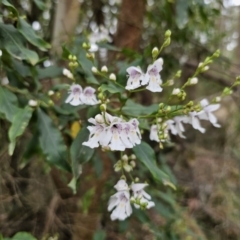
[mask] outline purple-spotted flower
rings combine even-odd
[[[215,128],[216,127],[220,127],[221,126],[217,123],[217,119],[216,116],[212,113],[220,108],[220,104],[209,104],[208,100],[206,99],[204,99],[200,101],[200,103],[203,109],[198,114],[199,119],[205,120],[209,120]]]
[[[90,87],[86,87],[84,90],[82,96],[81,94],[81,99],[84,104],[89,105],[95,105],[99,103],[96,97],[95,92],[96,90],[94,88]]]
[[[118,181],[118,182],[114,187],[117,191],[118,192],[111,196],[108,205],[108,211],[112,211],[111,216],[111,220],[113,221],[118,219],[119,220],[124,220],[132,214],[132,208],[130,202],[130,195],[128,186],[125,180],[122,179]],[[114,209],[113,211],[111,210]]]
[[[163,60],[162,58],[158,58],[153,64],[148,66],[147,72],[146,75],[146,79],[148,79],[148,86],[146,88],[151,91],[154,92],[161,92],[162,90],[161,86],[162,82],[159,72],[162,70]]]
[[[100,145],[103,147],[109,147],[113,151],[123,151],[127,148],[133,148],[136,144],[140,144],[141,139],[141,135],[138,127],[139,123],[137,119],[132,119],[128,122],[123,121],[121,118],[112,116],[107,113],[102,113],[105,114],[105,123],[100,123],[95,120],[97,119],[90,118],[89,121],[96,126],[89,126],[88,128],[90,132],[89,140],[82,144],[92,148],[98,147]],[[101,117],[104,119],[104,116]]]
[[[83,92],[81,85],[77,84],[73,84],[70,88],[70,94],[66,100],[65,101],[66,103],[70,103],[71,105],[76,106],[84,104],[89,105],[95,105],[99,103],[96,97],[95,93],[95,89],[91,87],[86,87]]]
[[[132,66],[128,68],[126,70],[129,76],[126,87],[124,87],[128,90],[132,90],[137,88],[141,86],[141,85],[145,85],[147,84],[147,80],[144,73],[143,73],[141,69],[137,67]]]
[[[151,196],[147,193],[146,193],[144,189],[149,184],[140,183],[136,183],[131,185],[131,188],[133,192],[133,196],[135,200],[135,202],[138,202],[139,204],[134,203],[134,205],[136,208],[140,208],[140,205],[145,205],[147,209],[148,209],[155,206],[155,203],[153,201],[149,201],[151,200]]]
[[[82,92],[82,88],[81,86],[77,84],[73,84],[70,88],[70,94],[66,100],[65,101],[66,103],[70,103],[71,105],[76,106],[83,104],[82,100],[81,99]]]

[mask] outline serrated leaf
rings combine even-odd
[[[77,136],[74,140],[70,148],[70,152],[72,163],[72,168],[73,174],[76,179],[78,179],[80,175],[79,168],[82,164],[88,162],[92,157],[94,153],[94,149],[90,148],[86,146],[82,145],[82,143],[88,140],[89,136],[89,132],[87,128],[85,127],[83,127],[79,132]]]
[[[136,103],[129,99],[126,103],[124,107],[122,108],[122,112],[127,115],[135,117],[137,117],[141,115],[148,115],[158,111],[159,106],[157,105],[159,104],[155,104],[148,106],[143,106],[137,103]]]
[[[169,179],[168,175],[158,168],[157,163],[156,165],[156,160],[154,151],[146,142],[142,141],[141,144],[137,145],[133,148],[133,151],[137,158],[139,160],[147,167],[152,174],[155,179],[161,181],[163,184],[165,181],[169,181]]]
[[[18,137],[22,135],[26,128],[32,115],[33,110],[32,109],[31,107],[27,106],[23,109],[20,109],[13,118],[12,124],[9,130],[8,134],[10,142],[9,149],[9,154],[12,155],[15,147],[16,139]]]
[[[113,94],[118,93],[122,93],[126,90],[123,88],[122,88],[119,86],[111,82],[107,83],[109,84],[105,84],[101,85],[102,92],[108,91],[108,92]]]
[[[62,169],[67,171],[71,171],[71,169],[67,161],[67,149],[62,136],[59,130],[56,128],[51,119],[44,111],[39,108],[38,108],[37,112],[38,118],[38,130],[40,134],[39,138],[40,146],[43,152],[46,157],[46,159],[49,163],[54,165]]]
[[[37,47],[41,50],[43,51],[47,51],[51,46],[49,43],[45,42],[42,38],[37,35],[33,29],[24,19],[20,18],[18,18],[18,23],[17,27],[19,31],[24,37],[26,39],[32,44]]]
[[[39,60],[37,53],[24,47],[24,43],[23,45],[24,39],[23,37],[12,25],[0,23],[0,47],[1,49],[5,49],[12,57],[22,60],[24,60],[28,61],[31,65],[35,65]]]
[[[20,108],[17,107],[18,102],[17,99],[16,95],[8,90],[9,89],[3,88],[1,85],[0,88],[0,112],[8,121],[12,122],[13,118],[15,114]]]

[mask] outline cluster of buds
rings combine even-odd
[[[199,112],[203,109],[202,108],[199,104],[196,105],[195,106],[193,101],[189,101],[184,107],[183,112],[183,114],[188,114],[190,112],[197,111],[195,112]]]
[[[130,156],[128,157],[126,154],[122,156],[120,160],[118,160],[116,164],[114,166],[114,171],[117,172],[121,170],[123,170],[127,172],[128,172],[132,171],[135,166],[136,166],[136,162],[134,161],[136,158],[137,157],[133,154]]]
[[[174,88],[172,92],[173,93],[171,94],[176,96],[183,101],[184,100],[185,100],[187,94],[186,93],[183,89],[178,88]]]
[[[75,55],[71,55],[71,53],[68,57],[69,61],[69,65],[68,63],[70,69],[74,69],[78,67],[79,66],[77,58]]]

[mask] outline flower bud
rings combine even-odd
[[[182,91],[178,88],[174,88],[172,92],[172,95],[177,95]]]
[[[95,57],[94,53],[87,53],[86,56],[88,59],[92,61],[92,59],[93,61]]]
[[[126,172],[128,172],[132,171],[132,166],[128,164],[124,164],[123,167]]]
[[[220,56],[220,50],[219,49],[213,54],[213,58],[214,57],[216,58]]]
[[[36,107],[38,104],[38,102],[34,100],[30,99],[32,100],[29,100],[28,105],[32,107]]]
[[[101,104],[100,106],[100,110],[103,112],[105,112],[107,107],[106,108],[106,104]]]
[[[136,167],[136,165],[135,161],[130,161],[130,166],[131,164],[132,168]]]
[[[116,81],[116,75],[113,73],[112,72],[109,76],[109,79],[113,81]]]
[[[168,80],[167,85],[168,86],[170,86],[174,85],[174,80],[172,79],[170,80]]]
[[[209,70],[209,66],[205,66],[203,69],[203,71],[205,71]]]
[[[4,85],[2,86],[7,85],[9,84],[9,81],[7,77],[5,77],[1,79],[1,85]]]
[[[171,36],[171,31],[169,30],[168,29],[165,33],[165,37],[168,38]]]
[[[101,72],[106,73],[108,72],[108,68],[105,66],[104,66],[101,68]]]
[[[97,73],[98,72],[97,68],[93,66],[91,69],[93,73]]]
[[[77,57],[74,55],[73,54],[72,59],[73,61],[77,61]]]
[[[164,103],[160,103],[159,105],[159,109],[163,109],[164,107]]]
[[[221,101],[221,97],[219,96],[218,95],[215,99],[216,102],[220,102]]]
[[[137,176],[135,179],[135,182],[139,182],[139,178]]]
[[[128,157],[125,153],[122,157],[123,162],[124,161],[128,161]]]
[[[178,70],[175,76],[176,78],[180,78],[182,73],[182,71],[180,70]]]
[[[102,115],[101,114],[97,114],[95,117],[96,122],[100,124],[104,123],[104,119]]]
[[[48,96],[50,96],[54,95],[54,91],[53,90],[49,90],[48,92]]]
[[[190,85],[194,85],[198,83],[198,78],[194,77],[195,78],[191,78],[189,82]]]
[[[73,59],[73,55],[70,54],[68,57],[69,60],[72,60]]]
[[[136,158],[136,155],[135,154],[131,154],[130,158],[133,160],[137,159]]]
[[[155,58],[157,57],[159,53],[159,49],[156,47],[154,47],[152,51],[152,57]]]

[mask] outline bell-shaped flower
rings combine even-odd
[[[106,125],[105,125],[103,117],[99,114],[94,118],[90,118],[88,121],[93,124],[95,125],[93,126],[89,126],[87,127],[90,132],[89,138],[87,142],[83,142],[82,144],[91,148],[95,148],[99,146],[100,145],[105,146],[108,144],[105,144],[105,129]]]
[[[159,72],[162,70],[163,60],[162,58],[158,58],[152,65],[149,65],[147,70],[146,77],[148,80],[148,86],[146,88],[151,91],[154,92],[161,92],[162,90],[161,86],[162,82]]]
[[[132,214],[132,208],[130,202],[130,195],[129,191],[128,186],[125,180],[122,179],[118,181],[118,182],[114,187],[118,192],[111,196],[108,205],[108,211],[112,211],[112,209],[114,209],[111,215],[111,220],[124,220]]]
[[[206,129],[205,131],[205,128],[202,127],[198,118],[198,113],[195,111],[191,112],[189,112],[188,121],[187,123],[191,124],[194,129],[198,130],[202,133],[205,133]]]
[[[141,135],[138,127],[139,123],[136,119],[133,119],[128,122],[124,122],[122,118],[112,116],[108,113],[104,113],[105,115],[105,119],[106,123],[103,124],[95,120],[98,115],[93,119],[89,119],[89,123],[90,122],[96,126],[89,126],[88,128],[90,132],[89,140],[83,144],[92,148],[98,147],[100,145],[104,147],[108,146],[112,151],[123,151],[127,148],[133,148],[136,144],[140,144],[141,139]]]
[[[144,73],[143,73],[141,69],[137,67],[132,66],[126,69],[126,70],[129,76],[128,79],[127,84],[125,88],[128,90],[132,90],[137,88],[143,85],[147,84],[147,80]]]
[[[158,126],[156,125],[152,125],[150,131],[150,138],[149,136],[150,140],[158,142],[160,142],[160,140],[158,135],[159,129],[158,131]]]
[[[81,94],[81,100],[84,104],[89,105],[95,105],[99,103],[96,97],[95,92],[96,90],[94,88],[90,87],[86,87],[83,92],[83,94]]]
[[[66,100],[65,101],[66,103],[70,103],[71,105],[76,106],[83,104],[82,100],[81,99],[82,92],[82,88],[81,86],[77,84],[73,84],[70,88],[70,94]]]
[[[205,120],[209,120],[215,128],[216,127],[220,127],[221,126],[217,123],[217,119],[216,116],[212,113],[220,108],[220,104],[209,104],[208,100],[206,99],[204,99],[200,101],[200,103],[203,109],[198,114],[199,119]]]
[[[186,138],[183,134],[183,133],[185,130],[183,123],[188,123],[188,117],[186,116],[177,116],[173,118],[173,120],[175,123],[175,125],[176,133],[172,132],[173,135],[178,135],[182,138]]]
[[[133,192],[133,195],[135,199],[135,201],[139,203],[139,204],[134,203],[134,205],[136,208],[140,208],[140,205],[145,205],[147,209],[148,209],[155,206],[155,203],[153,201],[149,201],[151,200],[151,196],[147,193],[146,193],[144,189],[149,184],[139,183],[135,183],[137,184],[133,184],[132,183],[131,188]]]

